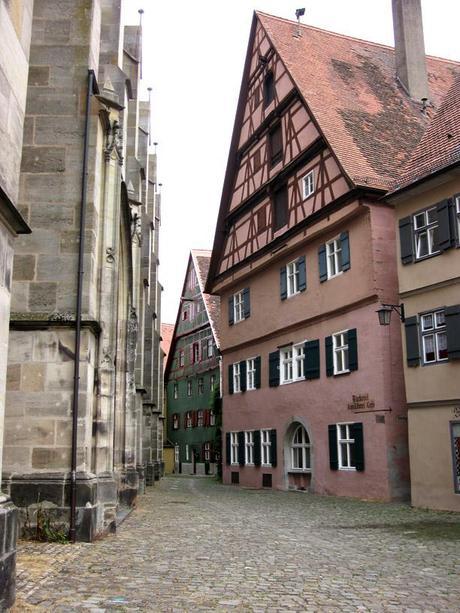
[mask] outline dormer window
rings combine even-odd
[[[263,91],[264,108],[266,107],[274,100],[275,94],[274,76],[272,71],[269,71],[266,75],[264,80]]]

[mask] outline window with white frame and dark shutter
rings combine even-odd
[[[338,237],[321,245],[318,250],[318,259],[320,283],[338,276],[351,268],[350,247],[349,233],[346,231],[341,233]]]

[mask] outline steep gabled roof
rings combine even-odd
[[[399,191],[452,165],[460,162],[460,77],[457,77],[449,91],[446,95],[438,111],[427,128],[422,138],[404,167],[401,177],[395,182],[394,191]]]
[[[427,115],[421,112],[420,104],[413,102],[398,83],[395,76],[394,48],[303,25],[300,30],[301,36],[294,36],[299,27],[294,22],[257,12],[259,20],[317,122],[326,139],[354,185],[388,189],[398,175],[401,164],[405,162],[418,143],[429,120]],[[460,63],[427,56],[427,64],[431,101],[437,109],[459,70]]]
[[[160,346],[164,354],[164,358],[163,362],[165,367],[169,353],[173,336],[174,330],[174,324],[162,323],[161,326],[161,339]]]
[[[205,288],[211,260],[211,250],[191,250],[191,255],[194,263],[200,289],[203,299],[216,344],[219,349],[220,345],[219,328],[220,318],[220,298],[215,295],[205,293]]]
[[[299,25],[295,22],[256,11],[253,18],[220,205],[214,240],[207,290],[211,289],[218,267],[226,232],[225,228],[234,176],[237,169],[237,150],[247,94],[252,52],[258,20],[262,26],[288,72],[319,129],[344,173],[355,187],[372,188],[384,192],[391,188],[400,171],[401,165],[405,163],[419,142],[430,120],[430,113],[422,113],[421,105],[412,101],[395,78],[394,48],[300,24],[301,36],[297,36]],[[460,70],[460,63],[427,56],[427,64],[431,101],[436,110]]]

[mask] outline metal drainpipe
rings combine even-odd
[[[74,377],[72,412],[72,436],[71,459],[71,489],[70,512],[70,525],[69,536],[72,543],[76,543],[76,479],[77,457],[77,434],[79,403],[80,373],[81,318],[82,312],[82,297],[84,269],[84,247],[86,212],[88,173],[88,156],[91,94],[95,88],[95,75],[93,70],[89,70],[86,102],[83,157],[81,191],[81,201],[79,235],[79,248],[77,282],[76,327],[75,342]]]

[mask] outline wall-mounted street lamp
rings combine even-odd
[[[391,320],[391,314],[394,310],[398,315],[402,323],[406,322],[405,321],[405,314],[404,305],[402,302],[400,305],[382,304],[380,309],[376,311],[378,315],[379,323],[381,325],[389,325]]]

